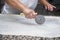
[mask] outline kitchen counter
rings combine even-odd
[[[60,17],[58,16],[59,17],[55,16],[44,16],[46,20],[44,24],[40,25],[37,24],[34,19],[28,19],[23,16],[18,15],[4,14],[5,15],[1,14],[0,17],[0,34],[7,35],[23,35],[34,36],[47,37],[52,37],[50,38],[56,37],[60,37]]]

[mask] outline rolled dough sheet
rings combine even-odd
[[[27,35],[34,36],[47,37],[60,37],[60,17],[50,16],[45,16],[46,21],[45,22],[43,25],[38,25],[35,21],[34,19],[28,19],[22,16],[18,15],[0,15],[0,34],[11,35]]]

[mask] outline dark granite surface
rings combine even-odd
[[[51,11],[44,10],[46,9],[40,4],[38,4],[35,10],[38,14],[45,15],[49,15],[56,16],[60,16],[60,9],[56,8],[57,9],[53,9],[55,10],[51,12]],[[59,7],[59,6],[58,5],[58,7]]]
[[[18,35],[1,35],[0,33],[0,40],[60,40],[60,37],[50,38],[46,37],[42,37],[32,36],[22,35],[16,36]]]

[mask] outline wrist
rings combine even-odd
[[[25,13],[27,8],[23,8],[22,11],[24,13]]]
[[[24,12],[26,8],[27,7],[23,7],[19,9],[21,12]]]
[[[43,1],[43,5],[45,6],[49,4],[47,1]]]

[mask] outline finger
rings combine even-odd
[[[34,18],[38,15],[36,14],[32,16],[34,17],[32,18]]]
[[[26,18],[31,19],[33,19],[29,16],[25,16]]]
[[[47,10],[50,10],[50,8],[51,7],[47,6]]]
[[[49,7],[48,5],[48,10],[51,11],[53,11],[53,7],[50,5]]]
[[[32,19],[33,18],[32,14],[30,14],[26,16],[28,17],[26,18]]]
[[[47,10],[47,6],[45,6],[46,11]]]
[[[56,8],[55,6],[51,5],[50,10],[51,11],[55,10],[53,9]]]
[[[37,14],[37,12],[36,14],[34,10],[32,13],[32,17],[35,18]]]
[[[29,15],[25,15],[26,18],[29,18]]]
[[[56,8],[54,5],[53,8]]]
[[[38,13],[33,12],[32,14],[33,18],[35,18],[37,14]]]
[[[52,5],[51,7],[51,11],[55,10],[54,9],[55,7],[56,9],[56,7]]]
[[[53,7],[50,7],[50,11],[53,11]]]

